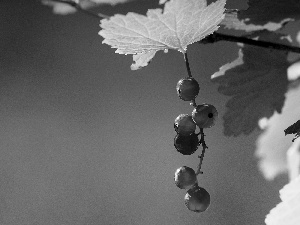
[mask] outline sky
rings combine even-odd
[[[220,66],[238,57],[237,44],[221,42],[213,45],[194,44],[188,47],[188,55],[193,76],[200,84],[200,93],[195,102],[213,104],[219,112],[219,119],[214,127],[205,130],[205,141],[209,148],[205,154],[202,169],[204,174],[198,176],[199,185],[210,193],[211,204],[208,210],[202,213],[191,212],[184,205],[185,192],[174,185],[174,172],[181,166],[197,167],[199,150],[191,156],[183,156],[174,149],[173,140],[176,134],[173,127],[174,120],[180,114],[191,114],[193,107],[178,98],[175,88],[178,80],[187,76],[185,65],[182,54],[171,50],[167,53],[158,52],[151,63],[145,68],[135,71],[129,70],[133,57],[117,54],[108,45],[102,44],[103,39],[99,35],[99,20],[80,13],[65,16],[53,15],[51,8],[34,1],[2,0],[0,4],[0,189],[0,225],[154,225],[158,224],[187,225],[263,225],[265,216],[280,201],[278,191],[289,179],[283,175],[272,181],[266,181],[259,171],[254,153],[256,137],[261,133],[257,130],[248,136],[228,137],[223,136],[222,116],[225,111],[225,104],[228,98],[218,93],[215,85],[210,82],[210,77]],[[145,14],[147,8],[156,8],[158,1],[147,0],[114,6],[104,6],[96,9],[109,15],[133,11]],[[244,1],[228,1],[227,8],[245,7]]]

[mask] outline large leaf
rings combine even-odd
[[[184,53],[189,45],[202,39],[213,32],[218,29],[218,25],[224,17],[225,4],[226,0],[219,0],[207,6],[206,0],[170,0],[164,4],[164,10],[160,9],[149,9],[146,16],[131,12],[126,15],[117,14],[111,18],[102,20],[100,25],[102,29],[99,33],[104,39],[103,43],[105,43],[117,49],[115,53],[124,54],[147,54],[147,52],[152,51],[171,49],[177,50]],[[138,67],[142,65],[135,65]]]
[[[287,52],[250,46],[245,46],[241,49],[239,58],[232,63],[226,65],[220,68],[220,71],[212,75],[212,81],[220,85],[218,91],[222,94],[233,97],[226,103],[227,111],[223,117],[224,121],[224,134],[228,136],[237,136],[241,134],[250,134],[258,125],[259,118],[265,117],[269,118],[276,111],[280,113],[283,106],[287,89],[288,81],[286,72],[289,65],[287,61]],[[288,44],[286,40],[281,40],[279,35],[265,32],[264,39],[273,42]]]

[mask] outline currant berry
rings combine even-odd
[[[174,139],[174,145],[178,152],[179,152],[184,155],[190,155],[194,153],[197,150],[199,141],[198,137],[194,132],[193,134],[186,136],[179,134],[176,135]]]
[[[185,101],[189,101],[194,100],[197,96],[199,92],[200,88],[198,83],[194,78],[188,77],[187,78],[183,78],[179,80],[176,87],[177,93],[180,98]]]
[[[195,212],[202,212],[206,210],[209,207],[210,203],[210,196],[208,192],[203,188],[198,186],[198,184],[195,184],[192,188],[188,190],[185,196],[185,204],[188,209]]]
[[[201,104],[194,108],[192,115],[193,120],[199,128],[209,128],[213,126],[218,116],[218,113],[216,109],[213,105],[207,104]]]
[[[178,168],[175,173],[175,177],[174,178],[176,186],[180,188],[181,189],[189,189],[193,187],[197,182],[197,178],[195,172],[192,168],[185,166],[181,166],[183,167]]]
[[[193,121],[192,116],[190,116],[187,114],[180,114],[175,120],[174,127],[176,132],[179,134],[186,136],[191,134],[195,132],[196,126],[195,122]]]

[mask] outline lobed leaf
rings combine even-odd
[[[286,72],[289,65],[287,61],[287,52],[268,49],[263,49],[259,47],[247,46],[241,48],[239,58],[231,63],[221,67],[219,71],[212,75],[212,81],[219,84],[218,91],[223,94],[232,97],[226,104],[227,110],[223,116],[224,122],[224,134],[228,136],[237,136],[241,134],[250,134],[258,125],[259,119],[265,117],[269,118],[276,111],[280,113],[283,106],[288,85],[288,81]],[[281,35],[265,32],[263,36],[269,41],[287,44],[285,40],[281,40]]]
[[[103,42],[117,49],[115,53],[124,54],[146,54],[150,51],[156,51],[170,49],[177,50],[184,53],[189,45],[202,39],[213,32],[218,29],[218,24],[223,20],[226,0],[219,0],[207,6],[206,0],[170,0],[164,4],[164,10],[160,9],[149,9],[146,16],[131,12],[126,15],[117,14],[108,19],[101,20],[100,27],[103,29],[98,33],[104,38]],[[135,65],[139,67],[143,65]]]

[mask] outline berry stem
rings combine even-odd
[[[195,101],[195,99],[191,100],[190,106],[191,104],[195,109],[197,106],[197,105]]]
[[[79,11],[85,14],[98,18],[98,19],[109,18],[109,16],[101,13],[96,13],[92,11],[85,9],[83,9],[79,3],[79,0],[78,2],[74,0],[50,0],[54,2],[64,3],[69,5],[75,8]]]
[[[204,43],[202,44],[210,43],[214,43],[220,41],[227,41],[241,43],[257,46],[267,48],[275,49],[280,50],[293,52],[300,53],[300,48],[298,47],[291,46],[275,43],[266,41],[256,40],[251,39],[246,37],[240,36],[236,36],[225,34],[223,34],[216,32],[212,34],[201,40],[199,43]]]
[[[189,77],[193,77],[192,76],[190,68],[188,59],[187,52],[184,53],[184,58],[186,65],[186,67],[188,74]]]
[[[188,73],[188,75],[191,79],[192,76],[190,68],[188,59],[187,52],[185,52],[184,55],[184,59],[186,64],[186,68]],[[191,100],[190,106],[191,105],[195,107],[197,106],[197,105],[195,101],[195,99]]]
[[[199,144],[202,144],[203,149],[201,155],[197,157],[201,159],[200,160],[196,173],[196,175],[200,174],[204,174],[203,173],[201,170],[201,168],[205,152],[206,149],[208,148],[205,142],[204,137],[205,136],[203,130],[203,128],[200,128],[201,140],[200,138]]]

